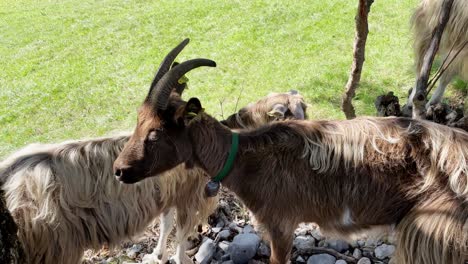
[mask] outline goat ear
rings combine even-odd
[[[278,119],[283,119],[288,108],[282,104],[275,104],[272,108],[272,110],[268,112],[268,115]]]
[[[182,107],[177,110],[175,118],[179,124],[187,125],[189,121],[196,117],[199,113],[203,111],[203,109],[199,100],[199,99],[195,98],[192,98],[186,103],[185,107]]]

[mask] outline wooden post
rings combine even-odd
[[[357,12],[355,19],[356,27],[353,58],[352,68],[349,77],[348,81],[345,87],[345,92],[342,97],[342,103],[341,107],[347,119],[351,119],[356,117],[354,108],[352,104],[352,100],[355,95],[355,91],[359,84],[361,76],[362,69],[365,58],[365,48],[368,32],[368,13],[370,12],[370,8],[374,0],[359,0]]]

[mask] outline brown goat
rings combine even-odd
[[[176,237],[177,251],[174,259],[176,263],[193,263],[185,253],[185,241],[198,223],[207,219],[216,206],[217,199],[205,196],[205,187],[208,178],[201,169],[186,170],[182,164],[158,177],[152,178],[134,185],[122,185],[113,177],[112,164],[130,136],[126,135],[94,139],[84,139],[53,144],[34,144],[16,152],[0,163],[0,181],[5,194],[7,205],[19,227],[18,236],[25,250],[27,263],[47,263],[76,264],[80,262],[85,249],[98,248],[105,244],[113,246],[140,233],[160,214],[160,235],[158,243],[152,254],[145,255],[143,263],[165,263],[168,257],[166,247],[168,236],[173,227],[174,214],[176,210],[177,230]],[[253,129],[273,120],[266,118],[256,118],[271,115],[280,120],[294,118],[289,112],[305,112],[305,105],[302,97],[296,93],[278,93],[267,97],[243,109],[241,114],[237,113],[238,118],[229,121],[227,127]],[[161,65],[156,77],[161,78],[173,62],[177,54],[189,42],[186,40],[169,53]],[[185,83],[177,83],[174,88],[174,94],[180,95],[184,91]]]
[[[267,231],[271,239],[272,254],[270,259],[271,263],[288,263],[294,230],[300,222],[316,222],[324,229],[347,235],[377,226],[396,225],[398,232],[398,246],[395,258],[399,264],[435,264],[448,263],[461,264],[468,259],[468,134],[463,131],[427,122],[403,118],[363,118],[343,121],[287,121],[274,123],[252,131],[238,133],[238,148],[233,167],[222,181],[225,186],[237,194]],[[180,68],[169,71],[150,93],[138,112],[138,123],[135,132],[115,162],[114,169],[117,178],[124,183],[132,183],[184,163],[188,167],[199,166],[212,177],[222,170],[228,157],[235,150],[236,135],[203,111],[200,101],[194,97],[186,102],[170,92],[170,84],[191,69],[201,65],[214,67],[215,63],[203,58],[182,63]]]

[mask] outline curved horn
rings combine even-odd
[[[181,77],[178,82],[175,88],[175,92],[179,94],[179,95],[183,95],[182,94],[187,87],[187,84],[188,78],[184,77]],[[174,62],[171,68],[175,67],[176,66],[180,64],[178,62]],[[181,82],[179,81],[183,79],[185,79],[182,84]]]
[[[151,84],[149,93],[148,94],[148,99],[151,92],[159,81],[169,70],[174,61],[177,56],[184,48],[189,42],[189,38],[186,38],[173,49],[169,52],[161,63],[155,76]]]
[[[189,60],[182,63],[174,67],[167,72],[156,85],[149,95],[150,101],[155,104],[158,110],[165,110],[167,107],[169,97],[173,88],[178,84],[178,80],[185,74],[191,70],[203,66],[216,67],[216,63],[214,61],[207,59],[198,58],[198,59]]]

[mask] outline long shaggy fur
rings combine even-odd
[[[0,177],[6,197],[7,205],[19,227],[19,237],[24,246],[29,263],[66,263],[75,264],[79,262],[85,249],[92,248],[97,249],[105,243],[112,246],[141,232],[162,212],[162,222],[173,223],[167,219],[174,216],[168,212],[175,207],[177,212],[177,239],[180,244],[194,229],[201,222],[205,221],[216,206],[217,198],[207,198],[205,194],[206,174],[200,169],[196,168],[189,170],[185,169],[185,165],[181,165],[157,177],[153,177],[134,185],[120,184],[113,175],[113,163],[129,139],[130,135],[66,142],[58,144],[33,144],[13,154],[0,164]],[[252,105],[252,109],[239,120],[249,128],[258,127],[273,120],[251,118],[252,115],[263,116],[259,111],[268,112],[275,105],[282,105],[285,109],[293,108],[288,105],[296,101],[288,97],[301,99],[301,111],[305,113],[305,104],[297,93],[293,94],[279,94],[268,96],[269,105],[263,99]],[[236,128],[243,127],[235,120],[226,125]],[[177,252],[176,261],[181,261],[184,256],[185,252]],[[165,247],[165,240],[160,238],[159,247]],[[278,119],[294,118],[286,114]],[[165,253],[165,248],[158,248],[163,251],[156,254]]]
[[[395,225],[398,236],[395,263],[404,264],[464,264],[468,259],[468,132],[424,121],[401,118],[359,118],[354,120],[336,121],[288,121],[272,124],[253,131],[241,133],[237,167],[224,181],[225,185],[237,194],[254,214],[257,220],[267,229],[272,240],[272,263],[283,263],[292,245],[291,234],[298,223],[312,221],[317,223],[324,229],[343,236],[347,236],[364,231],[375,226]],[[207,171],[219,169],[220,165],[213,157],[224,155],[229,147],[224,138],[229,136],[229,132],[222,130],[213,118],[203,114],[191,124],[190,131],[197,159]],[[204,138],[217,138],[216,144],[205,142]]]
[[[196,169],[188,171],[182,165],[162,176],[149,179],[133,186],[121,184],[113,177],[112,165],[129,136],[120,136],[100,139],[73,141],[55,145],[32,145],[18,152],[0,164],[0,173],[6,195],[7,205],[19,226],[19,237],[24,246],[30,263],[78,263],[85,248],[98,248],[106,243],[112,246],[141,232],[162,212],[173,206],[183,207],[192,210],[193,214],[187,214],[185,223],[179,223],[184,228],[193,228],[200,218],[205,220],[216,204],[216,199],[206,199],[203,189],[205,181],[202,171]],[[193,212],[198,210],[198,215]]]

